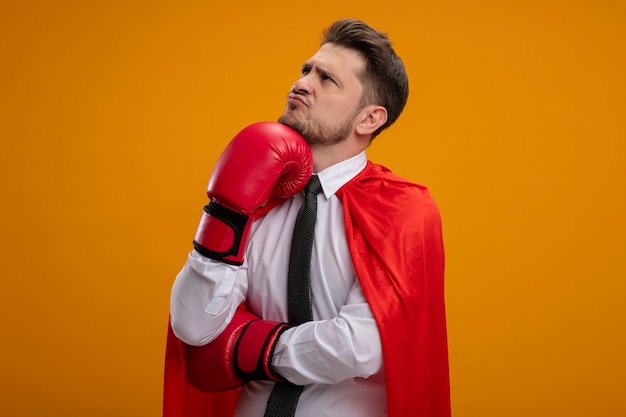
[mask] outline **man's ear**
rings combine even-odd
[[[359,121],[356,127],[357,133],[361,135],[371,135],[381,126],[387,121],[387,110],[383,106],[375,105],[368,105],[363,108],[359,114]]]

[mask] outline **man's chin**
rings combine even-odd
[[[278,122],[286,125],[290,126],[293,118],[287,115],[288,114],[284,114],[279,117]]]
[[[301,135],[303,135],[302,132],[301,126],[297,121],[296,119],[286,114],[283,114],[278,120],[278,122],[290,127],[300,134]]]

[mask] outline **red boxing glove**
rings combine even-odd
[[[210,392],[222,391],[235,388],[250,380],[268,380],[280,382],[285,382],[283,378],[272,370],[271,365],[274,349],[280,334],[289,327],[289,324],[263,320],[248,312],[240,309],[235,314],[231,322],[219,336],[210,344],[202,346],[194,346],[186,345],[185,349],[187,378],[190,384],[199,391]]]
[[[194,248],[203,255],[230,264],[239,265],[243,263],[244,253],[250,226],[253,220],[262,214],[261,210],[271,198],[286,198],[292,196],[304,188],[312,173],[312,157],[308,144],[296,131],[285,125],[274,122],[260,122],[247,127],[236,135],[220,156],[213,170],[208,186],[207,193],[211,201],[205,208],[194,239]]]

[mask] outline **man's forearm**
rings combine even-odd
[[[242,284],[237,282],[237,267],[211,260],[202,256],[193,250],[189,256],[187,262],[177,276],[172,289],[170,304],[170,317],[173,330],[177,337],[189,345],[204,345],[215,339],[226,326],[244,297],[242,293]]]
[[[303,385],[314,383],[331,384],[354,378],[367,378],[379,372],[383,365],[381,343],[377,325],[367,304],[344,306],[336,319],[308,322],[286,330],[279,339],[276,347],[272,364],[277,372],[294,384]]]

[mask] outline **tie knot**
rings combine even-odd
[[[317,195],[321,190],[322,189],[321,184],[317,175],[312,175],[310,179],[305,188],[306,194],[310,194]]]

